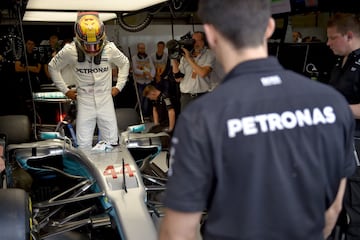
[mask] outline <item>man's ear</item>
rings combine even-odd
[[[216,37],[216,32],[213,25],[207,24],[205,24],[203,25],[207,40],[208,43],[210,47],[211,48],[215,47],[217,42]]]
[[[350,40],[354,37],[354,33],[352,31],[348,31],[346,34],[348,40]]]
[[[268,22],[268,23],[265,33],[265,38],[268,39],[271,37],[275,30],[275,20],[272,18],[270,18]]]

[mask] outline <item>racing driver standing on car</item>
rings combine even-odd
[[[75,36],[74,41],[65,45],[49,63],[49,70],[51,77],[57,88],[69,98],[73,100],[77,100],[77,111],[76,128],[77,142],[80,149],[87,149],[92,147],[94,132],[97,124],[98,127],[100,139],[112,145],[118,145],[118,130],[115,111],[112,97],[118,94],[123,88],[127,80],[129,69],[129,59],[116,47],[114,43],[106,40],[105,27],[102,21],[100,20],[97,12],[80,12],[74,26]],[[76,90],[72,89],[68,89],[60,72],[67,66],[71,67],[76,83]],[[112,69],[114,65],[118,68],[118,76],[116,85],[112,88]]]

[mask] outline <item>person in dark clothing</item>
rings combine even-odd
[[[152,85],[147,85],[143,92],[143,96],[148,98],[152,102],[153,108],[153,113],[152,111],[153,117],[154,127],[149,132],[159,132],[164,131],[170,133],[173,131],[175,124],[176,118],[175,114],[175,110],[170,97]]]
[[[353,14],[343,13],[337,13],[328,21],[327,28],[327,33],[328,39],[327,44],[335,55],[339,56],[330,76],[329,84],[342,93],[348,102],[356,120],[356,125],[355,136],[360,137],[360,61],[360,21],[359,17]]]
[[[201,223],[202,240],[233,240],[238,239],[257,240],[261,239],[272,240],[317,240],[327,238],[334,226],[341,208],[347,178],[355,172],[355,161],[353,151],[353,139],[354,125],[353,116],[344,97],[330,86],[314,81],[281,66],[276,58],[268,56],[267,41],[272,35],[275,29],[275,21],[271,17],[270,0],[199,0],[198,15],[202,20],[209,45],[214,52],[226,75],[223,81],[213,90],[187,106],[178,117],[171,144],[170,164],[164,202],[165,207],[160,229],[160,240],[187,239],[195,239]]]
[[[58,37],[56,34],[52,34],[49,38],[49,47],[46,49],[44,58],[42,62],[43,62],[43,73],[44,75],[42,79],[43,79],[43,83],[47,84],[51,84],[52,82],[50,74],[48,70],[48,64],[51,60],[61,49],[62,48]]]
[[[40,77],[41,65],[39,53],[35,49],[35,41],[29,38],[26,42],[26,56],[24,53],[20,58],[15,61],[16,87],[17,90],[14,94],[14,106],[16,104],[17,114],[27,114],[32,120],[34,117],[34,108],[32,102],[33,97],[32,93],[40,91]]]
[[[20,82],[24,88],[24,92],[28,97],[31,96],[32,92],[37,92],[40,88],[40,82],[39,75],[41,68],[39,53],[35,50],[35,46],[36,46],[34,41],[29,38],[26,42],[26,57],[25,54],[19,59],[15,61],[15,71],[19,77]],[[29,72],[30,79],[28,80],[28,76]],[[29,81],[31,83],[29,86]],[[31,88],[29,87],[31,85]]]
[[[360,20],[358,16],[350,13],[337,13],[328,21],[327,28],[327,33],[328,39],[327,44],[333,52],[338,58],[336,64],[331,72],[329,84],[341,93],[346,99],[351,109],[356,121],[355,138],[360,138]],[[344,206],[337,223],[337,227],[333,234],[343,236],[348,240],[355,240],[360,239],[360,231],[359,227],[360,221],[360,208],[357,203],[360,201],[359,192],[360,187],[359,183],[360,169],[358,165],[356,173],[348,179],[344,199]],[[355,143],[354,145],[359,153],[359,145]]]

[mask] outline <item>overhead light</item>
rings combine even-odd
[[[272,14],[276,14],[289,12],[291,11],[291,7],[290,0],[273,0],[271,3],[271,8]]]
[[[84,10],[89,11],[111,11],[109,12],[118,11],[124,11],[124,12],[141,10],[142,9],[158,4],[168,1],[169,0],[138,0],[134,1],[124,0],[62,0],[58,1],[54,0],[28,0],[26,8],[28,10],[69,10],[80,11]]]
[[[75,22],[77,18],[77,12],[65,12],[45,11],[26,11],[23,17],[23,21],[42,22]],[[100,12],[99,15],[100,19],[104,22],[117,18],[117,15],[114,13],[104,13]]]

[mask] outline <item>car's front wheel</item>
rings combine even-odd
[[[0,231],[1,239],[12,240],[28,240],[32,238],[30,238],[31,216],[31,210],[30,201],[28,193],[21,189],[17,189],[0,189]]]

